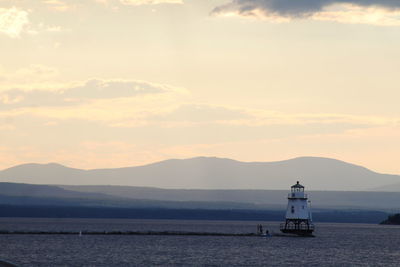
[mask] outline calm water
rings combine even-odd
[[[378,266],[400,266],[400,227],[358,224],[329,224],[319,223],[314,238],[288,237],[273,237],[269,238],[255,237],[154,236],[95,236],[47,235],[0,235],[0,259],[11,261],[20,266],[145,266],[166,265],[195,266],[199,265],[216,266],[228,265],[245,266]],[[86,230],[96,231],[131,230],[224,232],[241,233],[255,232],[257,222],[261,223],[272,232],[279,232],[277,222],[186,221],[97,219],[22,219],[0,218],[0,230],[69,230],[73,231]]]

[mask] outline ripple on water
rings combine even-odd
[[[315,238],[299,238],[277,237],[268,238],[254,237],[171,236],[90,236],[64,235],[0,235],[0,258],[14,262],[20,266],[117,266],[194,265],[279,266],[322,266],[398,266],[400,239],[400,227],[358,224],[318,224]],[[271,231],[278,232],[278,222],[186,221],[150,220],[70,219],[2,219],[0,221],[0,230],[33,230],[76,231],[84,230],[101,231],[119,230],[124,231],[189,231],[239,233],[255,232],[256,223],[261,223]]]

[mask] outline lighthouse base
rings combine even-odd
[[[283,223],[281,223],[280,227],[280,231],[284,233],[286,233],[304,236],[310,236],[314,230],[314,224],[308,220],[300,219],[288,219]]]

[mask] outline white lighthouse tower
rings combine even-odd
[[[286,214],[285,218],[285,222],[280,225],[280,230],[284,233],[289,233],[301,235],[311,235],[314,229],[314,225],[312,222],[312,217],[310,208],[308,204],[308,199],[307,194],[304,193],[304,187],[297,180],[297,183],[291,187],[291,191],[288,196],[288,202]]]

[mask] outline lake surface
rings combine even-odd
[[[291,237],[224,237],[202,236],[142,236],[82,235],[0,235],[0,259],[10,261],[20,266],[155,266],[159,265],[178,266],[295,266],[399,266],[400,258],[400,227],[362,224],[340,224],[316,223],[315,238]],[[271,232],[278,233],[279,222],[197,221],[107,219],[56,219],[0,218],[0,230],[91,231],[182,231],[236,233],[250,233],[256,231],[256,224],[260,223]]]

